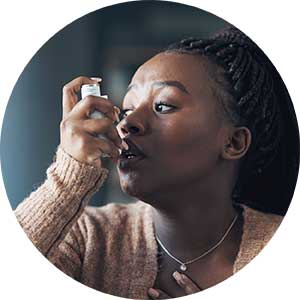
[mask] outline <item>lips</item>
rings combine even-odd
[[[137,157],[142,158],[146,157],[146,156],[140,147],[136,145],[133,141],[130,140],[125,138],[124,140],[129,147],[129,149],[127,150],[122,150],[121,154],[120,155],[120,159],[128,159],[139,158]]]
[[[122,151],[119,157],[119,168],[124,170],[130,168],[136,164],[138,162],[144,159],[146,156],[142,150],[141,147],[138,146],[130,140],[125,138],[124,140],[127,144],[129,147],[129,149],[127,150],[122,150]]]

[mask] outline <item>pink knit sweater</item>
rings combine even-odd
[[[131,299],[148,299],[147,292],[154,284],[158,268],[157,263],[157,244],[155,238],[151,206],[141,201],[129,204],[121,204],[111,203],[99,208],[87,207],[88,200],[101,186],[109,174],[106,168],[101,169],[78,162],[58,147],[55,160],[47,170],[47,177],[44,183],[20,204],[15,211],[16,217],[28,236],[37,248],[56,266],[71,277],[88,286],[105,293]],[[282,220],[281,216],[259,212],[243,205],[244,228],[240,248],[234,264],[234,272],[238,271],[260,252],[272,236]]]

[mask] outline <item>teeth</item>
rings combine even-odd
[[[131,159],[137,156],[138,155],[136,155],[129,151],[126,151],[122,150],[121,152],[121,156],[125,157],[123,158]]]

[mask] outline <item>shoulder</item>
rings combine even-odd
[[[283,216],[270,213],[267,213],[256,210],[242,204],[243,210],[243,217],[244,221],[242,238],[238,255],[234,267],[235,271],[237,271],[250,262],[263,249],[273,236],[281,223],[283,219]]]
[[[254,240],[259,241],[262,247],[270,240],[281,223],[283,219],[283,216],[270,213],[267,213],[256,210],[246,206],[244,206],[244,233],[247,233],[248,237]]]

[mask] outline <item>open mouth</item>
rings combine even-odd
[[[121,159],[125,159],[130,160],[141,156],[136,154],[135,154],[131,152],[128,150],[129,151],[125,151],[121,153],[119,158]]]
[[[145,158],[146,156],[132,141],[124,139],[124,140],[127,144],[129,147],[129,149],[127,150],[122,150],[121,154],[120,154],[118,162],[119,162],[119,166],[121,169],[124,168],[131,166],[138,161],[139,161]]]

